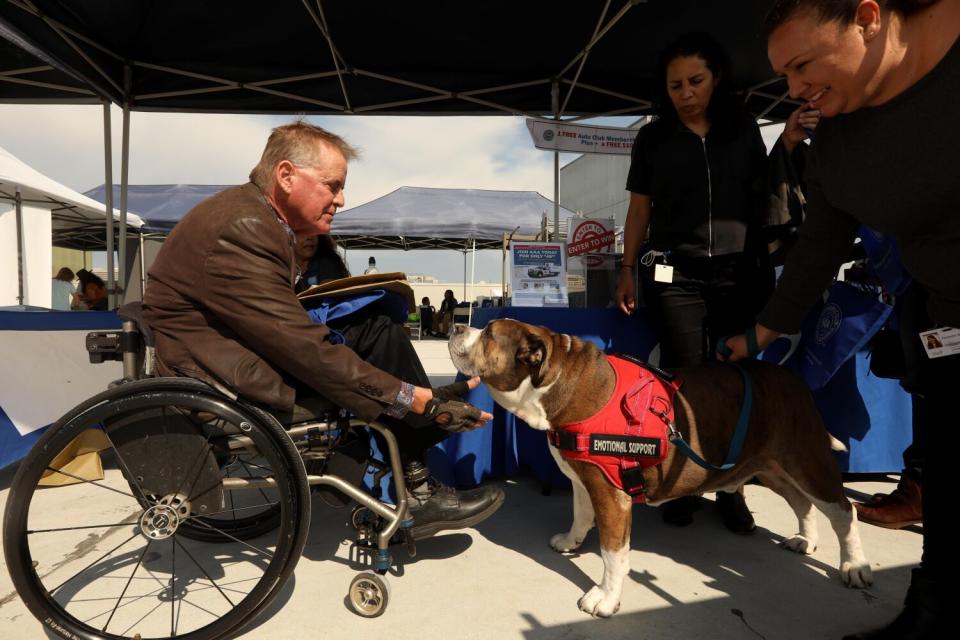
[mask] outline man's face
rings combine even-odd
[[[325,145],[319,164],[309,167],[300,167],[290,164],[285,173],[281,165],[281,185],[285,196],[282,207],[287,223],[296,234],[305,236],[330,233],[333,219],[338,209],[344,205],[344,190],[347,173],[347,162],[341,153],[334,148]]]

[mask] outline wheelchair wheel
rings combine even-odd
[[[389,603],[390,592],[389,583],[385,577],[373,572],[362,572],[351,581],[349,589],[349,603],[354,612],[361,616],[371,618],[380,616],[385,610]]]
[[[77,407],[49,429],[22,462],[10,488],[3,524],[4,554],[13,583],[26,606],[47,627],[58,635],[90,639],[185,637],[194,640],[214,640],[234,632],[270,603],[294,568],[305,543],[309,522],[310,496],[302,461],[282,428],[265,411],[229,401],[203,384],[189,379],[158,379],[131,382],[99,395]],[[252,471],[239,478],[223,470],[242,459]]]
[[[239,492],[235,491],[225,492],[227,507],[222,514],[207,516],[197,516],[182,523],[179,530],[182,535],[191,539],[209,542],[223,542],[223,532],[243,541],[258,537],[276,529],[280,523],[281,514],[275,490],[267,489],[258,489],[253,491]],[[266,461],[261,456],[253,457],[242,455],[235,455],[220,466],[223,479],[234,478],[253,480],[268,477],[270,471],[265,465]]]

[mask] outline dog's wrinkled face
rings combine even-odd
[[[525,421],[532,427],[540,429],[551,429],[550,417],[543,401],[557,375],[549,376],[551,355],[553,348],[553,334],[545,328],[532,326],[509,319],[491,321],[483,330],[458,326],[448,344],[451,357],[458,370],[468,375],[481,377],[496,402]]]
[[[545,378],[552,346],[552,335],[548,330],[509,319],[492,320],[483,330],[458,326],[450,340],[448,346],[453,363],[461,373],[471,376],[479,376],[491,389],[501,391],[514,391],[527,380],[534,387],[540,386]]]

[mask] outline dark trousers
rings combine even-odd
[[[920,401],[921,410],[915,414],[915,432],[923,444],[922,460],[923,470],[921,477],[924,545],[921,565],[923,573],[946,590],[953,573],[954,557],[954,533],[950,522],[956,477],[952,473],[957,464],[959,419],[956,404],[956,397],[960,380],[960,354],[933,359],[928,358],[917,333],[934,326],[927,312],[927,296],[922,286],[915,283],[904,297],[903,303],[910,305],[911,314],[901,314],[901,335],[907,369],[906,385]]]
[[[394,322],[388,317],[381,314],[373,307],[330,322],[328,326],[343,336],[346,345],[370,364],[391,374],[403,381],[422,387],[431,387],[430,382],[408,336],[401,325]],[[380,415],[378,420],[388,426],[397,439],[401,457],[404,463],[423,460],[423,454],[430,447],[446,438],[450,434],[421,416],[410,413],[403,420]],[[386,453],[387,447],[379,433],[374,432],[380,451]]]
[[[757,268],[748,265],[741,255],[682,260],[672,263],[674,270],[672,284],[653,281],[653,267],[643,272],[645,301],[650,309],[661,343],[660,367],[683,367],[695,365],[713,359],[717,341],[720,337],[740,333],[753,324],[756,314],[766,301],[769,294],[768,278]]]

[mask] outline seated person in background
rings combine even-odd
[[[103,311],[109,310],[107,292],[105,285],[101,278],[91,273],[87,278],[82,290],[83,294],[83,301],[84,305],[88,310]]]
[[[52,289],[51,308],[55,310],[70,310],[74,300],[75,290],[72,283],[75,277],[74,272],[67,267],[62,267],[52,281]]]
[[[350,277],[350,273],[338,252],[336,244],[332,237],[325,235],[298,236],[296,244],[296,257],[301,276],[295,287],[297,294],[311,287],[326,281]]]
[[[449,331],[453,323],[453,319],[454,309],[457,307],[458,303],[452,290],[449,289],[444,292],[444,297],[440,308],[438,325],[439,329],[439,333],[445,337],[449,334]]]
[[[431,305],[429,297],[424,296],[421,301],[421,304],[419,308],[421,332],[427,335],[433,335],[436,331],[436,311],[435,306]]]
[[[342,138],[303,121],[275,128],[248,183],[221,192],[200,203],[179,222],[165,242],[152,266],[144,300],[144,319],[155,335],[157,373],[195,377],[229,393],[288,412],[298,396],[319,394],[363,420],[382,420],[397,436],[409,494],[414,537],[424,538],[440,530],[473,526],[495,512],[503,500],[503,491],[493,486],[458,492],[433,482],[423,462],[424,450],[453,432],[481,427],[491,416],[438,390],[436,398],[415,354],[399,355],[410,340],[393,336],[393,324],[376,317],[350,316],[348,326],[330,327],[312,322],[294,293],[298,278],[296,239],[319,235],[318,246],[333,248],[327,237],[335,214],[343,204],[348,160],[357,154]],[[332,327],[344,337],[346,345],[332,341]]]

